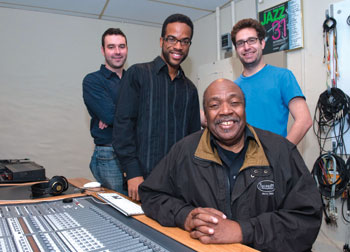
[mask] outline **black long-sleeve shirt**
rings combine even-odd
[[[196,88],[192,82],[185,75],[180,67],[178,74],[174,80],[171,80],[166,63],[159,56],[149,63],[136,64],[130,67],[122,79],[121,84],[120,94],[117,105],[113,131],[113,146],[116,152],[124,173],[126,173],[126,180],[139,176],[147,177],[156,164],[166,155],[173,144],[184,137],[200,129],[200,119],[198,93]]]

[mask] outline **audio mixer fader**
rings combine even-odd
[[[132,252],[141,251],[148,252],[157,251],[161,252],[170,251],[194,251],[189,248],[164,235],[131,217],[126,217],[108,205],[102,204],[91,197],[82,197],[80,198],[75,198],[71,201],[64,201],[60,200],[45,202],[26,204],[0,205],[0,252],[5,251],[61,251],[75,251],[79,252],[84,251],[125,251]]]

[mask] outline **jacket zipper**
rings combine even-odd
[[[231,206],[230,204],[231,200],[230,193],[230,185],[229,178],[224,170],[225,168],[221,165],[215,162],[213,163],[215,163],[221,167],[224,174],[224,176],[226,180],[225,187],[226,190],[225,191],[226,199],[229,199],[227,200],[225,200],[225,207],[226,213],[224,214],[228,215],[227,218],[230,219],[232,218]],[[213,162],[213,161],[197,157],[198,156],[194,156],[194,158],[200,160],[208,162]]]
[[[231,205],[230,201],[231,202],[230,184],[230,182],[229,178],[224,170],[226,181],[226,199],[228,200],[225,200],[226,205],[227,213],[229,216],[227,216],[228,219],[232,219]],[[222,168],[224,168],[223,166]]]

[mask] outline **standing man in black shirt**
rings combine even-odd
[[[188,54],[193,34],[193,23],[188,17],[181,14],[175,14],[170,16],[164,21],[160,40],[161,54],[151,62],[133,65],[128,70],[123,79],[117,106],[113,131],[113,146],[116,152],[128,186],[128,195],[135,200],[139,200],[138,187],[149,174],[158,162],[166,155],[173,144],[184,137],[200,129],[200,118],[198,92],[194,85],[185,75],[180,65],[184,61]]]

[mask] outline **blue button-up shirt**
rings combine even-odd
[[[111,71],[104,66],[106,65],[101,65],[100,70],[86,75],[83,81],[83,96],[84,102],[91,117],[90,127],[91,135],[94,139],[94,144],[111,144],[112,142],[113,125],[116,105],[121,80],[116,73]],[[99,121],[102,121],[109,126],[103,130],[99,129]]]

